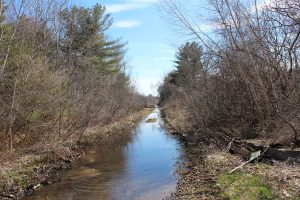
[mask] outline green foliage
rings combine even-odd
[[[68,57],[72,57],[75,59],[74,66],[79,68],[92,66],[103,73],[117,73],[122,66],[124,50],[123,49],[124,45],[118,40],[109,40],[105,34],[105,31],[112,25],[112,20],[109,14],[105,14],[105,7],[98,4],[91,9],[81,7],[79,8],[75,6],[69,10],[64,10],[61,14],[63,20],[66,25],[66,38],[61,49],[66,53]]]
[[[189,93],[193,90],[197,89],[195,85],[202,81],[204,73],[202,61],[202,47],[196,42],[187,42],[179,48],[176,57],[175,65],[176,69],[168,74],[168,76],[164,79],[164,83],[160,86],[159,90],[160,96],[160,104],[162,104],[169,99],[174,99],[178,96],[183,96],[181,92],[187,91],[185,92]]]
[[[1,58],[1,57],[5,51],[7,47],[9,40],[9,38],[12,33],[12,26],[6,23],[5,22],[5,5],[3,1],[1,0],[0,1],[0,33],[1,37],[0,44],[0,60]]]
[[[272,195],[271,191],[267,185],[266,184],[266,178],[261,176],[256,175],[244,174],[237,172],[238,173],[227,174],[221,175],[218,180],[218,184],[224,192],[223,194],[225,198],[228,198],[232,200],[239,200],[243,199],[252,200],[266,200],[271,199]]]
[[[17,171],[13,171],[9,173],[8,176],[9,180],[7,181],[14,185],[19,185],[17,186],[25,187],[27,184],[27,180],[26,175],[25,175],[21,172]]]
[[[175,71],[170,75],[174,77],[173,83],[180,86],[184,86],[190,81],[195,81],[197,77],[199,77],[200,76],[203,69],[203,66],[201,60],[202,52],[202,48],[198,43],[194,42],[190,43],[191,42],[187,42],[187,43],[181,46],[178,51],[176,55],[176,71]]]
[[[1,22],[2,24],[5,19],[5,14],[4,16],[5,8],[5,2],[2,0],[0,0],[0,29],[1,27]]]
[[[37,120],[41,118],[42,117],[42,113],[38,111],[33,111],[32,114],[32,118],[33,120]]]

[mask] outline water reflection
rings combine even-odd
[[[116,138],[113,143],[107,143],[99,145],[85,156],[84,160],[71,170],[64,175],[60,183],[47,187],[34,196],[29,197],[26,199],[43,200],[54,200],[58,199],[73,200],[99,200],[106,199],[111,200],[118,199],[122,200],[145,199],[161,199],[168,195],[175,190],[176,184],[176,180],[174,176],[174,171],[176,160],[180,152],[180,147],[176,139],[172,136],[166,133],[165,129],[161,128],[160,123],[163,123],[159,117],[159,111],[157,108],[148,118],[157,118],[158,120],[153,123],[146,123],[145,119],[131,134],[123,134],[122,137]]]

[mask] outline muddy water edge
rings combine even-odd
[[[73,200],[95,200],[101,199],[116,200],[120,199],[125,200],[144,199],[159,200],[164,198],[176,191],[176,165],[181,155],[181,146],[177,137],[169,134],[163,127],[163,122],[160,117],[160,113],[159,109],[155,109],[147,118],[140,123],[138,127],[131,131],[120,135],[112,141],[101,143],[87,153],[85,157],[73,165],[72,169],[63,174],[60,182],[44,188],[32,195],[25,198],[27,200],[54,200],[58,199]]]

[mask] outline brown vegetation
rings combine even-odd
[[[161,6],[165,14],[176,20],[175,24],[188,31],[195,42],[188,42],[180,47],[176,55],[175,70],[168,75],[159,89],[160,95],[160,103],[168,129],[182,137],[186,143],[185,150],[186,160],[178,171],[180,175],[177,186],[177,191],[170,199],[299,199],[299,179],[300,115],[300,70],[299,66],[300,50],[300,18],[299,13],[300,5],[298,0],[274,0],[262,5],[260,1],[224,0],[209,0],[211,10],[214,14],[210,25],[214,28],[208,32],[203,31],[200,24],[193,23],[201,20],[200,13],[193,13],[184,9],[185,4],[178,0],[164,0]],[[252,159],[253,153],[260,155]],[[236,153],[232,155],[227,152]]]
[[[215,28],[209,35],[192,23],[198,19],[190,19],[179,2],[166,0],[163,4],[165,12],[175,17],[180,24],[190,32],[199,42],[187,43],[179,48],[177,55],[176,70],[169,74],[160,88],[161,106],[175,105],[180,108],[179,112],[184,111],[188,127],[187,132],[191,134],[197,134],[205,139],[209,140],[213,138],[215,133],[221,133],[232,138],[242,139],[265,138],[272,138],[271,143],[278,142],[291,147],[299,146],[300,116],[300,75],[299,60],[300,54],[299,13],[300,5],[298,1],[292,0],[279,1],[275,0],[264,6],[259,5],[255,0],[248,4],[239,0],[230,1],[224,0],[210,0],[210,7],[215,12],[214,20]],[[278,135],[284,137],[282,141],[277,140]]]
[[[105,11],[105,7],[98,5],[91,8],[72,6],[65,0],[43,0],[39,1],[27,0],[0,0],[0,164],[1,187],[8,188],[15,183],[9,180],[17,180],[21,189],[27,185],[28,177],[23,172],[25,164],[34,160],[38,163],[50,156],[52,160],[60,160],[69,162],[78,155],[74,151],[78,145],[86,142],[86,130],[92,126],[103,127],[144,109],[147,104],[147,98],[137,93],[131,83],[127,74],[127,66],[125,58],[125,44],[118,40],[110,39],[106,33],[112,24],[112,19]],[[19,173],[3,178],[2,174],[14,173],[9,166],[11,162],[16,162],[21,159],[16,165],[21,168]]]
[[[105,13],[105,8],[98,4],[90,9],[74,6],[69,8],[67,2],[60,0],[55,1],[51,0],[35,1],[28,0],[4,2],[0,0],[0,63],[1,67],[0,76],[0,150],[4,152],[29,147],[34,150],[35,146],[43,147],[50,143],[61,144],[71,140],[75,141],[80,139],[88,126],[98,124],[107,124],[130,113],[140,110],[146,105],[146,99],[135,92],[125,71],[126,65],[124,57],[124,44],[117,40],[110,40],[104,32],[111,26],[112,20],[110,15]]]
[[[249,200],[264,199],[285,199],[296,200],[300,198],[299,194],[300,172],[299,168],[282,163],[276,162],[272,165],[268,165],[260,163],[246,165],[238,171],[231,173],[228,172],[245,162],[238,156],[217,150],[216,146],[205,146],[206,148],[198,146],[186,148],[187,155],[181,167],[177,170],[180,175],[177,186],[177,191],[168,199],[183,199],[181,200],[189,199],[194,200],[205,199],[245,199]]]
[[[0,167],[0,199],[18,199],[33,192],[43,186],[59,181],[61,173],[65,170],[70,168],[73,162],[79,159],[96,144],[100,144],[112,142],[113,143],[116,138],[125,137],[123,136],[132,130],[142,119],[152,111],[152,109],[145,109],[143,110],[129,115],[124,118],[116,120],[111,124],[105,125],[100,125],[88,128],[83,135],[81,141],[69,141],[62,144],[52,143],[47,143],[43,148],[37,145],[33,148],[20,149],[17,151],[0,155],[1,162]]]

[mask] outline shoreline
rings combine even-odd
[[[201,140],[196,142],[180,129],[177,116],[175,110],[169,110],[162,107],[163,118],[165,122],[165,126],[171,134],[178,135],[184,145],[185,155],[182,166],[177,167],[178,178],[176,192],[169,197],[168,200],[182,200],[189,199],[193,200],[206,199],[214,199],[218,200],[225,199],[287,199],[296,200],[300,199],[300,166],[297,164],[292,165],[286,162],[272,161],[271,163],[254,161],[245,165],[234,172],[229,172],[246,162],[241,155],[229,153],[228,149]]]
[[[97,144],[107,141],[113,141],[115,137],[117,137],[127,131],[132,129],[136,126],[148,115],[154,110],[150,108],[146,108],[142,110],[120,119],[108,125],[102,126],[103,127],[96,126],[88,128],[81,141],[76,143],[69,153],[71,157],[58,157],[51,152],[47,152],[46,154],[30,153],[15,153],[13,159],[0,165],[0,178],[3,177],[2,183],[0,180],[0,199],[21,199],[32,194],[40,188],[60,181],[60,177],[63,172],[71,168],[73,163],[81,159],[87,151]],[[10,166],[13,162],[15,166]]]

